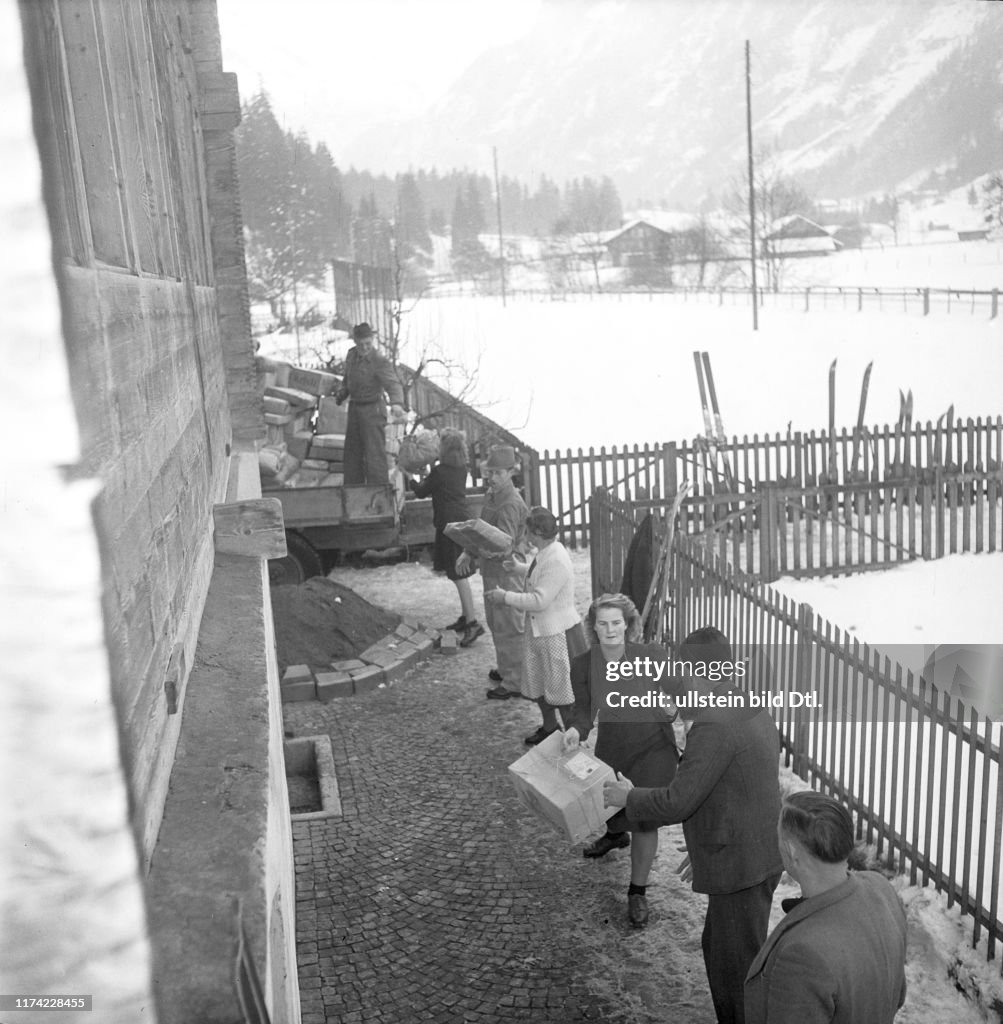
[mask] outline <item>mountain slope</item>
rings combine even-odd
[[[964,0],[850,0],[545,0],[538,23],[526,38],[482,55],[420,121],[375,129],[346,149],[351,161],[375,170],[423,166],[490,167],[491,146],[497,146],[504,172],[531,181],[542,172],[559,179],[585,174],[610,173],[627,199],[648,197],[695,203],[710,190],[720,191],[741,172],[745,149],[744,40],[751,40],[754,130],[758,145],[781,148],[785,162],[817,194],[836,197],[888,190],[941,169],[961,181],[1003,164],[1003,4]]]

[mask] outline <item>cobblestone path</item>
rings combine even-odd
[[[652,920],[646,931],[634,932],[625,921],[629,851],[617,851],[596,863],[520,805],[507,778],[507,765],[527,749],[521,740],[540,723],[536,706],[521,700],[497,702],[484,699],[494,650],[487,634],[471,648],[451,657],[436,655],[398,684],[351,699],[286,705],[284,726],[298,736],[325,733],[331,736],[344,817],[294,823],[299,971],[304,1024],[327,1022],[454,1022],[677,1021],[701,1024],[714,1020],[698,945],[704,902],[675,876],[682,836],[678,826],[661,830],[661,847],[649,890]],[[337,573],[336,578],[382,606],[436,625],[455,617],[453,588],[421,566]]]

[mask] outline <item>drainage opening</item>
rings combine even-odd
[[[340,816],[342,812],[329,736],[321,735],[284,741],[285,771],[291,814],[295,818]]]

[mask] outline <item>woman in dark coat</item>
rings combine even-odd
[[[462,431],[446,429],[440,435],[439,460],[422,481],[409,480],[408,486],[418,498],[431,497],[435,532],[433,552],[433,570],[446,575],[455,585],[461,602],[461,615],[455,622],[446,627],[462,633],[468,630],[478,635],[484,631],[476,619],[470,580],[457,573],[456,561],[464,549],[444,533],[444,528],[448,523],[468,520],[470,515],[466,499],[466,485],[468,474],[465,436]]]
[[[565,749],[571,749],[588,736],[594,722],[598,721],[598,733],[594,755],[637,785],[667,787],[675,774],[678,755],[672,723],[676,713],[665,706],[643,707],[622,707],[625,697],[646,695],[660,689],[654,678],[624,677],[609,683],[606,664],[647,658],[661,663],[667,673],[668,654],[661,646],[636,643],[641,633],[640,616],[634,603],[623,594],[604,594],[592,602],[587,619],[595,638],[594,646],[571,662],[571,679],[575,702],[567,718],[564,740]],[[644,927],[648,918],[646,884],[658,845],[657,823],[643,822],[629,828],[625,812],[620,811],[607,822],[607,833],[583,850],[585,857],[601,857],[614,848],[631,846],[631,883],[628,890],[628,916],[633,927]],[[619,695],[611,701],[607,698],[614,693]]]

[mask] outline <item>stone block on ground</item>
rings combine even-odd
[[[354,669],[349,674],[352,678],[355,694],[359,694],[373,691],[387,680],[383,669],[374,665],[369,665],[362,669]]]
[[[291,665],[286,668],[282,676],[282,685],[289,683],[313,679],[312,671],[309,665],[301,664],[303,665]]]
[[[353,678],[347,671],[332,671],[330,672],[318,672],[316,676],[316,688],[317,698],[324,702],[340,697],[352,696],[354,692]]]
[[[412,626],[409,624],[402,621],[395,629],[394,634],[401,639],[408,639],[417,631],[417,627]]]
[[[458,650],[458,636],[453,630],[446,630],[441,634],[439,651],[444,655],[455,655]]]
[[[426,657],[431,654],[435,646],[435,642],[430,636],[423,632],[419,631],[412,635],[408,642],[416,646],[421,656]]]
[[[333,662],[331,666],[335,671],[344,672],[349,672],[354,669],[361,669],[366,667],[366,662],[356,658],[354,659],[345,659]]]
[[[283,683],[280,688],[282,704],[310,700],[316,699],[316,685],[313,678],[306,680],[299,680],[288,684]]]
[[[395,651],[387,647],[379,646],[373,646],[361,654],[360,658],[365,662],[372,665],[376,665],[382,668],[386,668],[398,661],[399,657]]]
[[[401,640],[391,648],[398,658],[407,662],[409,666],[419,659],[421,652],[417,645],[408,640]]]

